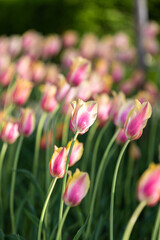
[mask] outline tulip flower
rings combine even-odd
[[[86,59],[81,57],[76,57],[78,58],[73,59],[73,63],[72,64],[69,72],[67,76],[67,79],[68,83],[69,83],[74,86],[78,86],[81,82],[87,79],[90,72],[91,67],[91,63]]]
[[[66,164],[67,158],[67,153],[66,148],[63,147],[59,148],[56,146],[54,146],[54,152],[51,158],[49,165],[49,171],[51,176],[54,177],[62,178],[64,177]]]
[[[46,69],[44,63],[43,63],[40,61],[35,61],[37,62],[33,62],[32,67],[32,79],[35,83],[39,83],[43,81],[45,77],[46,73]]]
[[[129,149],[129,155],[133,160],[137,160],[141,157],[141,153],[140,149],[136,143],[134,142],[132,142]]]
[[[43,43],[42,53],[42,57],[45,59],[50,58],[58,54],[61,48],[61,40],[59,36],[55,34],[56,35],[51,35],[46,37]]]
[[[125,121],[126,123],[127,116],[130,111],[134,106],[134,101],[132,100],[127,100],[127,101],[123,103],[119,109],[119,112],[118,110],[117,114],[114,119],[114,122],[117,127],[122,127],[120,128],[124,127]]]
[[[128,114],[124,127],[125,135],[126,135],[128,139],[134,140],[139,138],[142,134],[143,130],[147,123],[147,121],[151,116],[152,110],[151,106],[149,102],[145,102],[141,104],[138,100],[135,100],[135,105],[132,109]]]
[[[53,134],[53,130],[52,130],[50,131],[49,131],[48,135],[48,139],[47,141],[47,137],[45,133],[43,135],[41,138],[40,143],[40,148],[44,150],[46,149],[46,145],[47,143],[50,148],[52,146]]]
[[[137,196],[139,201],[146,201],[148,206],[153,206],[157,204],[160,199],[160,164],[155,164],[151,163],[149,167],[143,174],[139,180],[137,187]]]
[[[72,30],[68,30],[64,32],[63,35],[63,43],[65,47],[72,47],[77,43],[78,37],[77,32],[76,32]]]
[[[55,97],[56,91],[56,87],[52,85],[47,84],[45,88],[45,89],[41,102],[41,106],[43,110],[47,112],[51,112],[54,111],[57,106],[57,102]]]
[[[47,64],[46,67],[46,75],[45,79],[46,83],[48,83],[56,85],[58,81],[59,70],[56,64]]]
[[[21,113],[19,125],[19,131],[22,135],[27,136],[31,135],[35,127],[35,114],[33,110],[29,108],[25,108],[27,109],[21,109]]]
[[[78,168],[75,173],[72,175],[74,176],[70,175],[67,182],[65,191],[63,195],[63,200],[66,205],[73,207],[79,205],[82,200],[86,195],[88,191],[90,185],[90,181],[88,173],[84,172],[80,172],[80,171]]]
[[[83,102],[81,99],[78,99],[78,101],[73,101],[71,104],[73,109],[72,114],[72,116],[70,122],[70,126],[71,130],[75,133],[78,132],[79,134],[83,134],[88,131],[89,127],[95,122],[97,115],[97,103],[94,101]]]
[[[124,132],[124,129],[120,129],[120,130],[117,136],[116,141],[118,144],[124,145],[127,140],[127,138]]]
[[[83,152],[83,143],[81,143],[77,140],[76,140],[73,146],[73,147],[69,161],[69,165],[70,167],[74,165],[77,161],[79,161],[82,156]],[[67,145],[66,150],[67,148],[67,155],[68,155],[70,147],[72,143],[72,139]]]
[[[125,102],[125,96],[123,92],[119,92],[118,94],[115,92],[113,92],[113,96],[112,107],[110,113],[111,119],[112,117],[115,123],[115,120],[118,114],[120,109]]]
[[[21,105],[25,104],[29,97],[31,93],[33,85],[30,81],[23,79],[18,78],[16,81],[12,94],[12,98],[13,102],[17,104],[17,105]]]
[[[59,80],[57,85],[58,85],[56,94],[56,98],[58,102],[63,102],[61,101],[65,98],[63,97],[67,97],[66,95],[69,90],[70,86],[67,82],[64,76],[65,75],[59,74],[58,79]]]
[[[10,144],[14,143],[17,139],[19,135],[18,127],[18,123],[12,120],[9,120],[7,121],[2,124],[2,128],[1,131],[0,136],[2,140],[3,141],[4,141]]]
[[[95,98],[97,101],[98,107],[97,118],[100,126],[104,126],[107,121],[109,120],[111,108],[112,106],[112,102],[108,95],[106,94],[102,94]]]

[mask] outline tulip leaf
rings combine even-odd
[[[17,172],[20,173],[24,174],[25,176],[29,178],[29,179],[33,184],[39,193],[43,201],[44,197],[44,194],[40,186],[37,182],[37,181],[31,172],[25,169],[18,169]]]
[[[4,234],[1,228],[0,231],[0,239],[3,240],[4,240]]]
[[[39,225],[39,219],[37,217],[27,210],[24,210],[24,211],[27,216],[34,224],[34,225],[38,227]]]
[[[11,235],[7,235],[6,234],[5,239],[10,240],[25,240],[23,237],[18,234],[9,234]]]
[[[20,217],[22,213],[23,208],[27,200],[28,196],[28,194],[20,204],[16,212],[16,231],[18,229],[19,221],[20,221]]]
[[[78,240],[81,236],[84,231],[88,221],[89,217],[90,216],[88,216],[84,224],[77,232],[73,239],[74,240]]]

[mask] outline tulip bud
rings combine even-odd
[[[129,153],[130,157],[134,160],[138,160],[141,156],[141,152],[139,147],[138,146],[135,142],[133,142],[130,144]]]
[[[135,105],[132,109],[128,114],[127,119],[125,123],[124,128],[125,134],[129,139],[134,140],[138,139],[142,134],[143,130],[145,127],[147,123],[147,120],[151,117],[152,111],[152,110],[151,106],[149,102],[145,102],[141,104],[138,100],[135,100]]]
[[[19,135],[18,127],[18,123],[14,121],[7,121],[3,123],[1,131],[0,136],[2,140],[3,141],[4,141],[10,144],[14,143],[17,139]]]
[[[65,191],[63,195],[63,200],[66,205],[73,207],[79,205],[82,200],[86,195],[88,191],[90,185],[90,181],[88,173],[84,172],[80,172],[80,171],[78,168],[75,173],[72,175],[74,176],[70,175],[67,182]]]
[[[50,112],[54,111],[57,106],[57,102],[55,97],[56,91],[56,87],[52,85],[48,85],[50,84],[46,85],[45,89],[41,102],[41,106],[44,111],[49,112]]]
[[[117,127],[122,127],[120,128],[124,127],[125,121],[126,123],[127,116],[130,111],[134,106],[134,101],[132,100],[127,100],[127,101],[123,103],[123,104],[120,108],[117,114],[114,119],[114,122]]]
[[[37,62],[33,62],[32,67],[32,79],[35,83],[39,83],[43,81],[45,77],[46,73],[46,69],[44,63],[43,63],[40,61],[35,61]]]
[[[25,104],[29,97],[32,90],[33,85],[30,81],[23,79],[18,78],[15,84],[12,94],[12,98],[13,102],[17,104],[17,105],[21,105]]]
[[[19,125],[19,131],[22,135],[27,136],[31,135],[35,127],[35,114],[33,110],[29,108],[25,108],[27,109],[21,109],[21,113]]]
[[[50,130],[48,134],[48,138],[47,140],[47,136],[45,132],[41,138],[40,144],[40,148],[44,150],[46,149],[46,147],[47,143],[50,148],[52,145],[53,134],[53,130]]]
[[[115,123],[115,120],[118,114],[121,107],[125,102],[125,96],[123,92],[119,92],[118,94],[115,92],[113,92],[113,97],[112,106],[110,114],[111,118],[113,118],[113,119]]]
[[[74,165],[77,161],[79,161],[82,156],[83,152],[83,143],[81,143],[77,140],[76,140],[73,147],[69,161],[69,165],[70,167]],[[70,147],[72,143],[72,139],[68,144],[66,148],[67,150],[67,155],[68,155]]]
[[[97,115],[97,103],[94,101],[84,102],[80,99],[77,100],[79,101],[73,101],[71,104],[73,109],[72,114],[72,116],[70,122],[70,126],[71,130],[75,133],[78,132],[79,134],[83,134],[88,131],[89,127],[95,122]]]
[[[54,152],[51,158],[49,165],[49,171],[52,177],[64,178],[62,177],[64,177],[66,164],[67,158],[67,152],[65,147],[58,148],[57,146],[54,146]]]
[[[90,72],[91,66],[90,60],[89,62],[88,60],[81,57],[78,57],[74,59],[69,72],[67,76],[67,79],[68,83],[69,83],[74,86],[78,86],[81,82],[87,79]]]
[[[109,116],[112,107],[112,103],[108,95],[106,94],[102,94],[100,95],[96,98],[98,105],[98,109],[97,118],[99,122],[100,126],[103,126],[108,120],[110,116],[110,114]]]
[[[160,199],[160,164],[155,164],[151,163],[149,167],[143,174],[139,180],[137,187],[137,196],[139,201],[146,201],[148,206],[153,206],[157,204]]]
[[[127,138],[125,134],[124,129],[120,129],[120,130],[117,136],[116,141],[118,144],[123,145],[124,145],[127,140]]]

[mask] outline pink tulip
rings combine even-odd
[[[19,135],[18,127],[18,123],[14,121],[10,120],[7,121],[2,124],[1,134],[0,132],[0,136],[2,140],[3,141],[4,141],[10,144],[14,143],[17,139]]]
[[[138,100],[135,100],[135,105],[130,112],[129,112],[124,126],[124,130],[127,137],[128,138],[132,140],[133,140],[137,139],[142,135],[143,129],[146,125],[147,124],[147,120],[151,117],[152,111],[152,110],[151,106],[149,102],[145,102],[141,104]]]
[[[97,118],[100,125],[101,126],[103,126],[108,120],[110,116],[110,112],[112,107],[112,103],[111,100],[107,94],[102,94],[100,95],[96,98],[98,106],[98,109]]]
[[[65,98],[63,97],[66,97],[67,91],[69,94],[68,90],[69,91],[70,86],[67,82],[64,76],[65,75],[59,74],[58,79],[58,86],[56,94],[56,98],[58,102],[63,102],[61,101]]]
[[[74,176],[70,175],[67,182],[65,191],[63,195],[63,200],[66,205],[73,207],[79,205],[84,197],[85,197],[88,191],[90,185],[90,181],[89,178],[88,173],[84,172],[80,172],[80,171],[78,168],[73,175]]]
[[[51,85],[47,84],[45,88],[44,94],[43,94],[41,102],[41,106],[43,110],[47,112],[51,112],[55,110],[57,106],[57,102],[55,97],[56,91],[56,87],[53,85]]]
[[[40,61],[35,61],[37,62],[33,62],[32,67],[32,80],[36,83],[40,83],[44,80],[46,73],[46,69],[44,63]]]
[[[136,143],[134,142],[133,141],[130,145],[129,151],[129,155],[133,160],[137,160],[141,157],[141,153],[140,149]]]
[[[152,163],[149,167],[143,174],[139,180],[137,187],[137,196],[139,201],[146,201],[148,206],[153,206],[157,204],[159,202],[160,198],[160,164],[156,164]]]
[[[78,86],[81,82],[87,79],[90,72],[91,66],[90,62],[88,60],[81,57],[78,57],[74,59],[69,72],[67,76],[67,79],[68,83],[69,83],[74,86]]]
[[[22,105],[25,104],[29,97],[31,93],[33,86],[33,84],[29,81],[24,79],[18,78],[16,81],[16,82],[13,89],[12,95],[12,99],[14,103],[18,105]]]
[[[72,30],[67,30],[69,31],[64,32],[63,37],[63,43],[65,47],[72,47],[77,43],[78,37],[77,32],[76,32]]]
[[[51,158],[49,165],[49,171],[51,176],[54,177],[62,178],[64,177],[66,164],[67,158],[67,152],[65,148],[64,147],[59,148],[56,146],[54,146],[54,152]]]
[[[14,58],[16,57],[21,53],[22,49],[22,40],[21,36],[18,35],[14,35],[10,37],[9,42],[9,52],[13,59]]]
[[[72,116],[70,122],[70,126],[71,130],[75,133],[78,132],[79,134],[83,134],[88,131],[89,127],[95,122],[97,115],[97,103],[94,101],[84,102],[80,99],[76,100],[78,101],[73,101],[71,104],[73,109],[72,114]]]
[[[35,114],[33,110],[29,108],[25,108],[27,109],[21,109],[21,113],[19,125],[19,131],[22,135],[27,136],[31,135],[34,130],[35,126]]]
[[[114,122],[117,127],[122,127],[120,128],[124,127],[125,121],[126,123],[127,116],[130,111],[134,106],[134,101],[132,100],[127,100],[127,101],[123,103],[114,119]]]
[[[76,140],[73,147],[69,161],[69,165],[70,167],[74,165],[77,161],[79,161],[82,156],[83,152],[83,143],[81,143],[77,140]],[[67,145],[66,150],[67,148],[67,156],[69,152],[69,151],[72,141],[72,139]]]
[[[120,129],[120,130],[117,136],[116,141],[118,144],[123,145],[124,145],[127,140],[127,138],[125,134],[124,129]]]
[[[58,54],[61,48],[61,40],[59,36],[55,34],[56,35],[51,35],[45,38],[43,45],[42,54],[42,58],[46,59],[49,58],[50,58]]]
[[[122,64],[119,62],[113,62],[112,65],[112,76],[115,83],[116,81],[116,83],[120,81],[123,77],[124,76],[124,72]]]
[[[16,68],[17,72],[20,77],[25,79],[30,80],[32,79],[32,59],[28,56],[23,56],[17,61]]]
[[[45,82],[51,84],[57,85],[59,73],[59,69],[57,65],[55,64],[47,64],[46,67],[46,73]]]

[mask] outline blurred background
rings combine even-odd
[[[81,35],[85,32],[94,32],[98,35],[102,35],[106,33],[114,33],[119,30],[125,30],[126,33],[132,34],[134,25],[134,21],[133,0],[84,0],[86,1],[80,0],[0,0],[0,34],[5,34],[9,35],[14,34],[21,34],[30,29],[34,29],[44,34],[51,33],[61,33],[67,29],[76,29]],[[160,0],[153,0],[148,2],[149,18],[153,20],[159,21]]]

